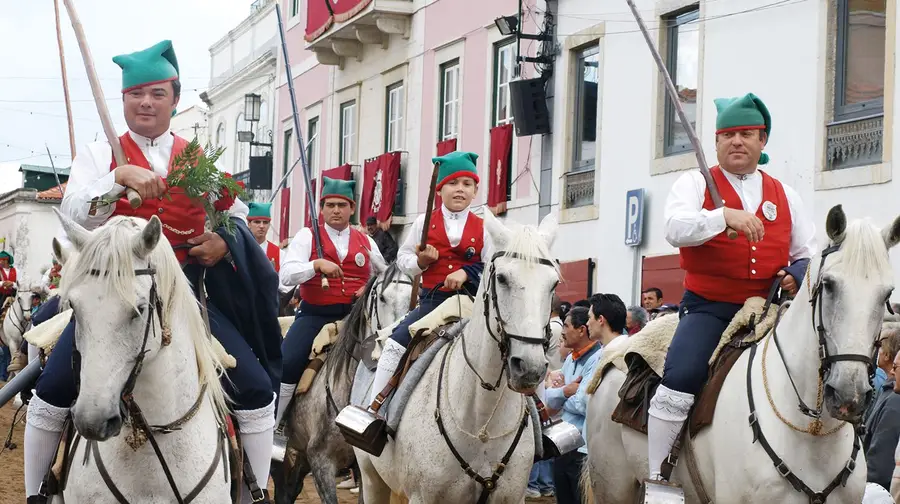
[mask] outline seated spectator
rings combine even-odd
[[[890,487],[895,464],[895,451],[900,440],[900,389],[893,377],[889,377],[888,381],[883,385],[882,390],[866,423],[866,431],[863,443],[867,464],[867,481],[875,483],[885,488]],[[893,359],[893,367],[895,371],[900,364],[900,352]],[[896,334],[890,338],[897,338]]]
[[[629,336],[637,333],[647,324],[649,315],[647,311],[641,306],[634,305],[634,306],[629,307],[626,316],[626,329]]]

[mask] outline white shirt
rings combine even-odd
[[[725,230],[726,226],[723,207],[712,211],[703,209],[706,187],[706,182],[699,170],[692,170],[679,177],[670,190],[665,206],[666,238],[673,247],[684,247],[701,245]],[[790,211],[792,225],[789,259],[792,263],[799,259],[812,257],[817,251],[817,245],[815,237],[815,226],[805,209],[801,199],[794,189],[782,182],[789,209],[777,208],[776,211]],[[762,202],[762,176],[758,170],[746,176],[737,176],[722,169],[722,172],[740,198],[745,211],[755,214]]]
[[[421,237],[425,218],[425,214],[421,214],[416,219],[398,251],[396,262],[405,273],[411,276],[419,275],[424,271],[418,267],[418,259],[415,251]],[[458,245],[461,239],[469,214],[474,214],[469,207],[459,212],[452,212],[442,203],[441,210],[443,215],[444,227],[450,244],[453,248]],[[483,233],[483,241],[484,245],[480,255],[483,261],[490,258],[492,254],[492,246],[486,228]]]
[[[268,250],[268,246],[269,242],[268,241],[264,241],[258,245],[260,246],[260,247],[265,255],[267,255]]]
[[[313,263],[310,259],[313,243],[312,231],[305,226],[297,233],[288,246],[286,256],[281,260],[279,276],[280,281],[279,290],[283,293],[289,292],[294,286],[307,282],[315,276]],[[349,251],[350,225],[341,232],[325,224],[324,229],[334,245],[338,254],[338,258],[342,263]],[[369,241],[370,247],[370,257],[376,257],[383,263],[385,262],[377,246],[371,237],[363,233]],[[371,264],[369,260],[370,274],[372,274]]]
[[[73,160],[67,185],[61,206],[60,211],[87,229],[94,230],[110,218],[116,205],[106,205],[98,206],[95,215],[89,215],[91,199],[97,198],[112,199],[124,192],[125,187],[115,182],[115,171],[109,171],[112,160],[112,152],[108,141],[92,142],[79,151]],[[162,177],[167,177],[174,141],[174,135],[169,131],[155,139],[150,139],[129,131],[131,137],[141,150],[154,172]],[[237,198],[229,211],[231,215],[246,220],[250,208]],[[61,228],[57,237],[66,246],[69,242]]]

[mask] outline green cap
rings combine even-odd
[[[751,92],[741,97],[727,98],[719,98],[714,100],[717,109],[716,134],[724,132],[751,129],[760,129],[765,131],[767,138],[771,135],[771,117],[767,108],[761,99]],[[770,157],[765,153],[761,153],[758,164],[767,164]]]
[[[0,251],[0,259],[4,258],[8,259],[9,265],[9,266],[13,266],[14,264],[14,259],[12,255],[8,252],[4,250],[5,251]]]
[[[355,181],[349,180],[332,179],[328,177],[323,176],[323,183],[320,202],[324,202],[325,198],[341,198],[346,200],[352,204],[355,204],[354,196],[355,190]]]
[[[438,178],[436,189],[440,190],[444,183],[459,177],[469,177],[474,179],[477,184],[480,180],[477,173],[476,162],[479,156],[473,152],[455,151],[442,156],[432,158],[432,163],[439,163]]]
[[[177,60],[171,40],[164,40],[147,49],[129,54],[115,56],[112,61],[122,68],[123,74],[122,94],[138,87],[175,80],[179,78],[179,69]],[[176,115],[174,109],[172,115]]]
[[[268,221],[271,220],[271,203],[265,203],[251,202],[248,204],[249,210],[247,220],[264,220]]]

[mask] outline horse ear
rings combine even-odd
[[[161,222],[157,216],[153,215],[140,234],[136,237],[133,246],[134,253],[141,258],[146,258],[158,243],[161,235]]]
[[[72,243],[76,250],[80,250],[90,235],[90,232],[64,214],[54,207],[53,210],[56,214],[70,242]]]
[[[544,240],[548,249],[552,248],[554,242],[557,234],[558,226],[558,219],[553,215],[548,213],[541,222],[538,229],[539,233]]]
[[[892,223],[891,225],[883,229],[882,234],[886,245],[888,249],[892,248],[900,242],[900,216],[898,216]]]
[[[64,266],[68,258],[68,252],[58,240],[55,236],[52,240],[52,251],[55,258],[60,264],[60,265]]]
[[[373,270],[376,275],[380,275],[387,269],[387,265],[380,256],[370,255],[370,258]]]
[[[826,219],[826,229],[827,235],[833,243],[838,243],[843,240],[845,231],[846,230],[847,220],[841,204],[838,204],[831,208],[828,213]]]
[[[509,240],[509,231],[500,220],[496,218],[490,210],[485,205],[483,215],[484,223],[484,227],[490,237],[495,251],[503,250],[506,246]]]

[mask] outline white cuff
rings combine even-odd
[[[44,401],[35,393],[30,402],[27,409],[27,417],[26,422],[34,427],[51,432],[62,432],[64,427],[65,422],[69,414],[69,408],[60,408],[49,404]]]
[[[694,402],[694,395],[673,390],[660,384],[655,394],[651,400],[648,413],[653,416],[659,419],[669,421],[685,421]]]
[[[239,429],[242,434],[251,434],[264,432],[275,427],[275,395],[273,392],[273,401],[268,405],[262,408],[255,410],[235,410],[234,413],[239,425]]]

